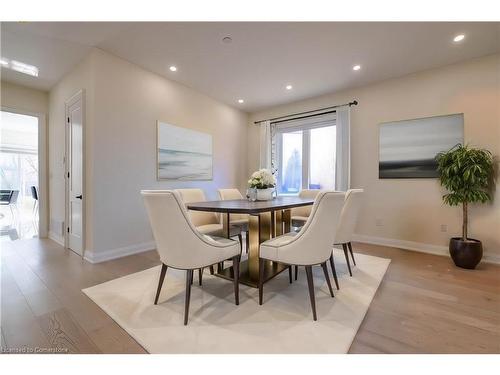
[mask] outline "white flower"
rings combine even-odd
[[[276,185],[276,179],[274,175],[269,170],[265,169],[261,169],[257,171],[256,171],[251,175],[251,179],[249,180],[248,181],[250,187],[254,187],[262,189],[273,187]]]

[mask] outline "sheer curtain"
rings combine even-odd
[[[336,157],[335,189],[341,191],[347,191],[350,187],[350,106],[345,106],[343,107],[339,107],[336,112]]]
[[[271,121],[262,121],[260,124],[260,162],[259,166],[262,170],[264,168],[271,170],[272,166],[272,142],[271,125]]]

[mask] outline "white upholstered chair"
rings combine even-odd
[[[248,227],[249,219],[247,214],[230,214],[229,219],[230,225],[240,228],[240,233],[239,238],[241,243],[241,232],[246,232],[246,251],[248,254],[249,242]],[[230,188],[232,189],[218,189],[218,195],[221,200],[233,200],[244,199],[243,195],[242,195],[238,189]]]
[[[205,212],[188,210],[191,221],[198,231],[204,234],[221,237],[224,237],[222,224],[219,219],[219,215],[213,212]],[[184,204],[206,201],[206,197],[202,189],[176,189],[175,191],[179,194]],[[230,237],[235,236],[238,234],[237,228],[232,227],[230,230]]]
[[[312,206],[304,206],[300,207],[296,207],[291,210],[291,214],[292,226],[298,228],[302,227],[305,223],[311,213]],[[322,190],[314,189],[304,189],[299,192],[298,197],[303,198],[308,198],[315,199],[318,193]]]
[[[191,221],[198,231],[209,236],[226,237],[226,236],[223,232],[223,226],[220,220],[220,216],[213,212],[207,212],[188,210]],[[184,204],[206,201],[206,197],[202,189],[176,189],[175,191],[179,194]],[[242,237],[239,228],[235,226],[230,226],[230,232],[229,237],[233,237],[238,236],[240,247],[240,253],[242,249]],[[199,283],[201,286],[202,281],[203,268],[199,270]],[[224,262],[222,261],[219,265],[219,269],[224,269]],[[213,265],[210,269],[211,274],[214,274]]]
[[[337,228],[335,239],[335,245],[342,245],[346,260],[350,276],[352,276],[352,272],[348,254],[348,249],[350,253],[355,266],[356,264],[354,257],[351,243],[360,207],[361,207],[362,198],[364,190],[362,189],[349,189],[346,193],[344,206],[341,213],[339,224]],[[331,259],[331,263],[333,260],[333,253]]]
[[[156,245],[162,264],[157,291],[154,304],[157,304],[166,272],[168,267],[187,271],[186,276],[186,291],[185,302],[184,325],[188,322],[189,307],[193,270],[213,265],[230,258],[233,260],[234,274],[234,284],[235,304],[239,305],[239,264],[240,250],[237,242],[229,239],[214,239],[199,232],[188,217],[188,213],[178,193],[166,190],[154,191],[143,190],[142,193],[152,229]]]
[[[317,195],[310,214],[301,231],[295,235],[286,234],[264,242],[260,246],[259,305],[263,302],[263,275],[265,260],[274,261],[290,265],[305,266],[314,321],[317,320],[316,313],[314,289],[312,270],[312,265],[321,265],[332,297],[334,296],[329,277],[326,264],[332,253],[332,245],[335,241],[336,230],[342,208],[344,204],[345,194],[341,192],[321,191]]]
[[[304,225],[310,215],[313,206],[312,205],[308,206],[304,206],[291,209],[291,216],[292,226],[295,231],[299,231]],[[321,190],[315,189],[304,189],[299,192],[298,196],[302,198],[310,198],[315,199]],[[331,262],[335,282],[337,289],[339,289],[339,285],[332,257]],[[295,281],[298,277],[298,266],[295,266]]]

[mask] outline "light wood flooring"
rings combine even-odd
[[[456,268],[449,258],[366,244],[354,244],[354,251],[393,259],[350,349],[350,353],[500,353],[500,266],[483,263],[474,271]],[[142,347],[84,294],[81,289],[155,266],[160,263],[157,254],[152,251],[94,265],[81,260],[79,256],[50,240],[33,239],[1,243],[1,348],[26,348],[30,351],[46,350],[46,348],[67,348],[70,353],[145,353]]]

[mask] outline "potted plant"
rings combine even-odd
[[[273,194],[275,190],[276,183],[276,179],[270,170],[266,169],[261,169],[253,173],[248,181],[249,187],[256,190],[256,200],[269,200],[273,199]]]
[[[483,251],[481,241],[468,237],[468,206],[472,203],[484,203],[493,199],[489,193],[493,178],[493,158],[490,151],[459,144],[455,146],[448,151],[439,153],[436,157],[440,182],[449,192],[443,196],[444,203],[453,206],[462,205],[463,218],[462,237],[454,237],[450,239],[449,248],[450,254],[456,266],[473,270],[481,260]]]

